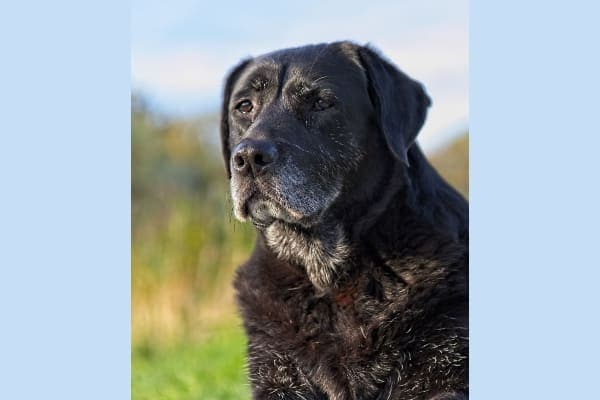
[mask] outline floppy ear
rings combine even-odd
[[[366,47],[359,47],[358,52],[362,64],[367,74],[369,95],[374,106],[380,128],[393,155],[408,166],[408,150],[413,143],[426,118],[427,109],[431,104],[430,98],[426,94],[422,85],[418,82],[413,80],[370,48]]]
[[[230,72],[225,81],[223,92],[223,96],[221,112],[220,131],[221,137],[222,153],[225,163],[228,179],[231,179],[230,161],[229,136],[229,104],[232,90],[235,83],[244,69],[250,61],[250,59],[246,59],[241,62]]]

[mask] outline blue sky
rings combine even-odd
[[[209,2],[181,0],[163,1],[133,1],[132,7],[131,58],[133,88],[147,95],[151,103],[163,112],[173,115],[190,116],[218,110],[222,83],[226,72],[242,58],[286,47],[348,39],[361,43],[370,43],[378,48],[404,71],[424,84],[433,101],[428,119],[418,140],[427,149],[432,149],[468,127],[468,2],[462,0],[414,1],[303,1],[299,2],[271,1],[233,1]]]

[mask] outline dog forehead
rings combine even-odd
[[[283,49],[278,50],[256,57],[257,62],[264,61],[286,66],[293,66],[299,68],[308,68],[323,67],[324,64],[330,64],[332,61],[343,62],[344,58],[339,53],[339,48],[334,44],[320,44],[318,45],[310,45],[299,47]]]
[[[353,76],[361,81],[364,76],[363,70],[358,60],[348,48],[335,44],[320,44],[279,50],[255,57],[237,82],[236,89],[247,86],[255,81],[265,81],[279,85],[286,84],[289,80],[303,81],[309,84],[314,82],[318,79],[325,79],[329,81],[345,81]]]

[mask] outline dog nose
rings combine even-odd
[[[272,142],[262,140],[258,141],[243,140],[234,150],[232,160],[232,166],[234,170],[243,175],[246,175],[251,172],[255,177],[266,170],[268,166],[273,164],[277,158],[278,154],[276,147]]]

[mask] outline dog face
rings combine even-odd
[[[429,101],[420,85],[403,74],[370,49],[345,42],[282,50],[245,61],[233,70],[226,81],[221,124],[223,152],[229,177],[235,217],[243,221],[249,218],[258,228],[265,228],[276,221],[308,227],[318,224],[345,192],[363,190],[354,178],[367,163],[376,164],[381,157],[381,142],[395,159],[407,163],[407,152],[423,122]]]

